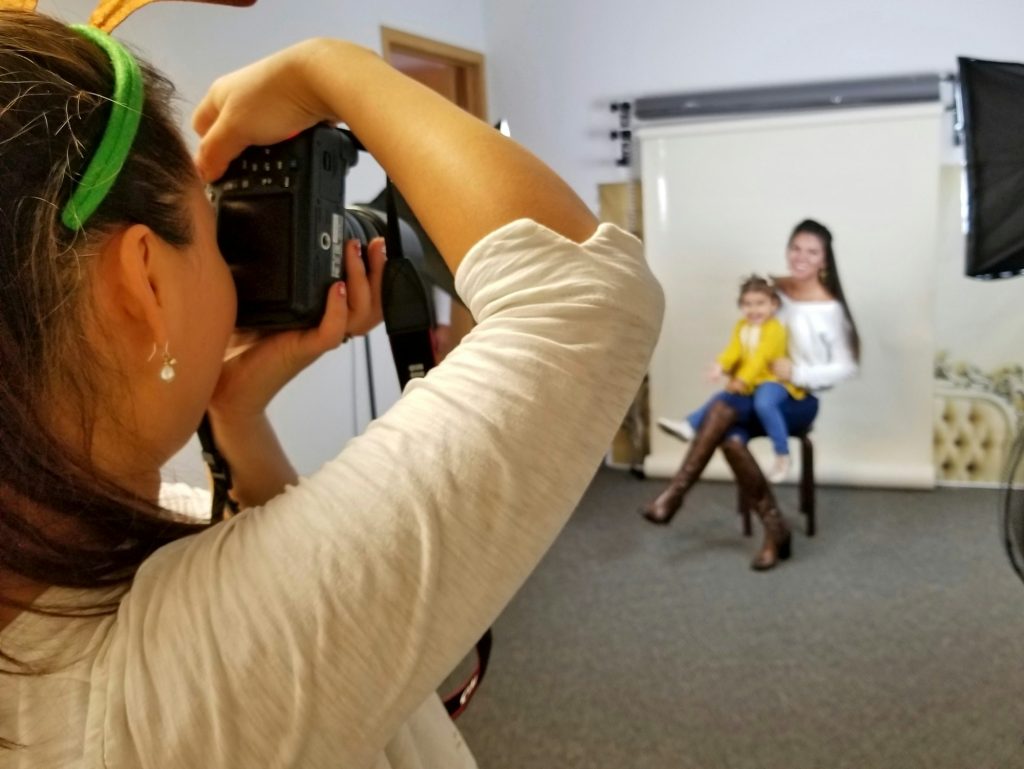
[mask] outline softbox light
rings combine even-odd
[[[1009,277],[1024,272],[1024,64],[986,61],[961,57],[959,62],[959,82],[966,160],[965,179],[966,275],[987,279]]]

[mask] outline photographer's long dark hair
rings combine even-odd
[[[848,326],[851,346],[855,360],[860,362],[860,343],[858,331],[850,310],[841,284],[832,242],[832,235],[828,228],[813,219],[806,219],[798,224],[790,234],[789,243],[798,235],[804,233],[816,236],[822,243],[825,255],[825,265],[823,273],[820,277],[822,284],[826,289],[842,306]]]
[[[60,212],[106,126],[114,79],[109,59],[102,50],[57,21],[35,13],[0,11],[0,164],[0,446],[0,585],[21,581],[76,588],[127,587],[141,562],[161,545],[202,528],[173,517],[153,502],[129,493],[98,472],[90,460],[93,427],[107,404],[125,396],[116,372],[90,349],[82,330],[90,311],[91,259],[102,239],[129,223],[144,223],[174,247],[187,245],[193,236],[185,201],[187,186],[196,179],[193,163],[171,116],[172,86],[143,64],[146,87],[144,114],[134,148],[111,193],[90,220],[87,231],[73,234],[60,223]],[[73,414],[82,444],[69,446],[57,437],[55,404],[61,403],[63,417]],[[0,672],[30,672],[0,648]],[[31,608],[0,592],[0,605],[45,612],[46,606]],[[84,608],[91,613],[115,610],[116,601]],[[130,445],[132,429],[124,424],[125,445]]]

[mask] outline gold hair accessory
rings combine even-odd
[[[130,15],[139,9],[158,0],[101,0],[90,17],[89,24],[105,32],[109,33],[119,25]],[[0,0],[0,9],[25,11],[30,12],[36,10],[37,0]],[[247,7],[255,4],[256,0],[187,0],[193,2],[241,7]]]

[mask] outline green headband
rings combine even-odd
[[[99,29],[85,25],[72,25],[71,29],[101,47],[108,55],[112,63],[115,77],[114,93],[111,100],[112,110],[102,138],[63,211],[61,218],[64,225],[74,231],[81,230],[112,188],[131,150],[141,118],[144,94],[142,74],[137,61],[120,43]]]

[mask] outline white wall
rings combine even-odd
[[[332,0],[260,0],[254,7],[240,9],[176,2],[156,3],[139,11],[116,30],[117,37],[135,47],[175,82],[182,98],[182,123],[188,133],[190,113],[214,78],[301,39],[322,35],[343,37],[380,51],[380,26],[388,26],[475,50],[484,50],[484,32],[480,0],[376,0],[370,3]],[[362,341],[356,341],[325,357],[288,387],[271,406],[271,415],[285,446],[300,472],[310,472],[336,453],[347,439],[363,430],[370,417]],[[385,334],[380,329],[373,334],[373,361],[379,408],[384,408],[398,398],[398,386]],[[348,201],[356,202],[372,198],[383,185],[383,174],[365,153],[349,178]],[[41,0],[39,10],[72,22],[85,22],[96,3],[85,0]],[[193,443],[169,465],[167,475],[199,484],[205,483],[197,445]]]
[[[574,2],[545,0],[484,0],[488,61],[491,74],[491,114],[509,118],[514,136],[555,167],[596,211],[598,183],[624,180],[623,172],[613,165],[618,152],[606,135],[616,122],[607,105],[612,100],[659,93],[921,72],[953,71],[957,54],[996,59],[1024,60],[1024,4],[1016,0],[828,0],[779,0],[727,0],[715,3],[690,0],[591,0]]]
[[[375,0],[371,3],[346,0],[260,0],[251,8],[234,8],[178,2],[157,2],[137,12],[116,30],[118,38],[134,46],[175,82],[182,98],[183,125],[187,127],[189,114],[214,78],[302,39],[317,36],[343,37],[380,51],[380,26],[388,26],[479,51],[486,47],[480,0],[418,0],[415,4],[398,0]],[[39,10],[73,22],[85,22],[96,3],[91,0],[40,0]],[[353,194],[375,195],[379,188],[376,177],[364,173],[358,167],[352,178]]]

